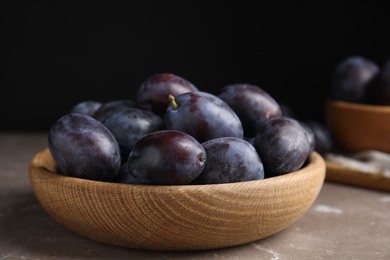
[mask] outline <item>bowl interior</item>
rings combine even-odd
[[[327,100],[325,104],[325,116],[327,125],[332,135],[342,148],[350,152],[359,152],[367,150],[376,150],[388,153],[390,153],[390,106],[385,106],[358,104],[341,101]]]
[[[319,154],[314,152],[311,156],[308,164],[298,171],[280,176],[262,180],[223,184],[201,185],[163,186],[122,184],[94,181],[64,176],[56,173],[56,166],[49,150],[45,149],[37,154],[30,163],[29,174],[31,184],[35,195],[45,211],[65,227],[80,235],[96,241],[118,246],[136,249],[179,251],[214,249],[238,245],[258,240],[276,233],[287,227],[304,214],[318,196],[325,178],[325,162]]]

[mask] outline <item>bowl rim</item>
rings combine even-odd
[[[339,100],[332,99],[328,99],[325,101],[325,105],[328,106],[338,107],[339,108],[352,110],[367,111],[377,112],[386,113],[390,113],[390,106],[381,105],[351,102]]]

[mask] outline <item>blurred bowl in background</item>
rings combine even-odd
[[[359,152],[367,150],[376,150],[387,153],[390,153],[390,106],[372,105],[354,103],[342,101],[330,100],[326,100],[325,105],[325,118],[327,126],[335,141],[347,152]]]

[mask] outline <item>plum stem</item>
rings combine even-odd
[[[176,102],[174,96],[170,94],[168,97],[169,100],[174,110],[178,109],[179,107],[178,103]]]

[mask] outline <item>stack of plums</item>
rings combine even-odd
[[[193,185],[229,183],[264,179],[296,171],[304,166],[315,148],[315,140],[312,133],[296,119],[283,115],[281,107],[273,97],[257,85],[238,83],[225,86],[216,94],[200,90],[186,79],[171,73],[161,73],[150,76],[140,86],[134,99],[116,100],[102,103],[97,101],[83,101],[77,104],[66,114],[53,123],[48,133],[48,147],[58,167],[58,172],[67,176],[93,180],[133,184],[158,185]]]
[[[360,55],[352,55],[344,58],[335,66],[331,79],[332,79],[330,87],[330,99],[362,104],[379,105],[390,105],[390,57],[384,59],[382,65],[367,57]]]

